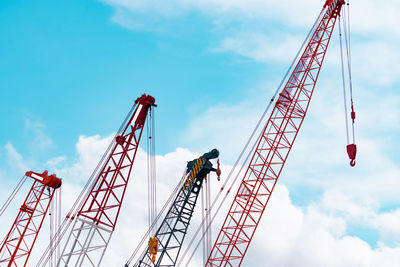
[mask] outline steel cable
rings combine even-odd
[[[151,226],[145,234],[135,249],[126,263],[125,266],[129,266],[129,265],[136,256],[139,250],[142,246],[146,238],[155,226],[157,221],[160,219],[163,214],[165,210],[171,203],[176,195],[178,191],[183,185],[188,174],[186,171],[186,167],[185,169],[181,179],[171,194],[162,208],[153,222]]]
[[[343,9],[344,15],[343,23],[344,27],[345,43],[346,48],[347,64],[349,80],[350,101],[351,107],[353,112],[353,104],[354,106],[353,97],[352,74],[351,69],[351,47],[350,22],[350,13],[349,0],[347,3],[347,11],[346,13],[346,8]],[[355,144],[355,137],[354,120],[352,123],[352,130],[353,144]],[[347,12],[347,17],[346,15]]]
[[[213,211],[214,207],[226,185],[232,176],[238,164],[241,160],[244,153],[247,149],[250,143],[262,122],[275,99],[281,89],[289,74],[293,68],[303,49],[310,37],[312,33],[319,23],[324,13],[324,8],[323,8],[314,23],[311,29],[308,33],[306,37],[291,64],[285,74],[274,94],[263,113],[250,136],[239,156],[228,175],[226,180],[217,195],[214,199],[211,205],[209,212]],[[245,160],[241,166],[220,204],[219,204],[215,213],[211,216],[211,220],[206,227],[206,232],[208,228],[210,228],[221,208],[231,190],[233,186],[236,182],[245,165],[248,161],[257,144],[257,141],[261,138],[262,132],[261,130],[260,133],[254,143],[251,149],[248,153]],[[199,226],[196,231],[194,236],[190,241],[188,246],[184,252],[177,266],[180,266],[183,262],[187,253],[190,249],[199,232],[201,226]],[[195,251],[197,250],[200,243],[204,237],[204,235],[202,235],[196,245],[192,253],[187,261],[185,266],[189,266],[189,264],[194,255]],[[203,219],[201,224],[205,223]]]
[[[342,45],[342,41],[341,22],[341,16],[339,16],[339,30],[340,48],[341,66],[342,83],[343,89],[344,104],[345,116],[345,122],[346,132],[347,144],[349,144],[350,143],[349,138],[348,116],[347,112],[347,108],[346,89],[345,82],[344,67],[343,50]]]
[[[28,176],[24,175],[23,176],[20,180],[17,185],[12,192],[3,205],[0,209],[0,216],[2,216],[5,211],[8,207],[11,202],[20,189],[26,180]]]
[[[127,127],[127,122],[138,105],[135,103],[128,113],[113,139],[98,163],[91,175],[88,181],[83,188],[77,198],[67,215],[57,230],[53,238],[53,248],[50,247],[50,243],[44,251],[41,257],[36,265],[38,267],[43,263],[42,267],[48,263],[50,256],[50,250],[54,249],[54,247],[59,247],[61,241],[63,237],[69,228],[76,216],[79,210],[84,203],[85,199],[89,196],[91,190],[95,186],[96,182],[94,179],[98,174],[99,169],[103,164],[106,157],[108,156],[111,149],[115,144],[115,139],[121,132],[124,127]],[[88,189],[90,185],[90,191]]]

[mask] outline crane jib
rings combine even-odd
[[[251,159],[216,240],[207,261],[206,266],[240,266],[242,262],[272,193],[303,122],[320,72],[336,21],[342,6],[345,2],[341,0],[327,0],[321,14],[312,30],[312,34],[306,46],[281,93],[259,138]]]

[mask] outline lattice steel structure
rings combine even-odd
[[[345,2],[341,0],[326,0],[319,20],[305,49],[285,86],[280,94],[262,133],[242,181],[209,256],[206,266],[240,266],[269,200],[273,190],[305,117],[325,55],[337,18],[340,14],[341,8]]]
[[[211,171],[216,171],[208,160],[219,156],[219,152],[215,149],[210,152],[205,154],[201,157],[189,163],[187,169],[188,173],[184,183],[178,193],[174,201],[168,211],[163,221],[157,231],[155,237],[158,241],[158,252],[155,262],[148,248],[142,253],[139,259],[134,266],[137,267],[158,267],[175,266],[185,237],[187,233],[188,227],[193,214],[196,203],[204,180],[207,174]]]
[[[113,142],[111,151],[91,187],[90,191],[87,196],[76,217],[72,228],[69,235],[58,263],[58,266],[99,266],[101,262],[114,230],[116,226],[117,220],[130,176],[141,136],[148,113],[151,108],[156,106],[155,100],[152,96],[144,94],[136,100],[132,115],[122,127],[122,131],[118,134]]]
[[[25,175],[35,180],[34,181],[24,202],[20,208],[19,212],[11,228],[3,242],[0,249],[1,258],[0,261],[0,266],[26,266],[31,253],[49,207],[54,195],[56,189],[61,186],[61,180],[54,175],[48,175],[47,170],[41,174],[30,171]]]

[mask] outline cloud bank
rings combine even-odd
[[[259,266],[260,262],[265,266],[286,266],[290,265],[303,266],[396,266],[400,259],[400,229],[397,223],[400,218],[400,209],[385,211],[379,211],[379,203],[363,201],[346,193],[326,190],[321,197],[315,199],[307,206],[298,206],[293,203],[287,187],[280,183],[275,190],[242,266]],[[123,266],[147,228],[146,178],[146,153],[140,148],[117,227],[103,262],[103,266]],[[79,138],[76,147],[78,155],[77,160],[62,160],[58,172],[63,173],[63,194],[64,212],[68,209],[81,187],[77,183],[87,175],[87,169],[94,168],[111,138],[110,137],[91,136]],[[158,190],[158,203],[160,208],[180,178],[186,162],[199,155],[181,147],[172,152],[157,156]],[[350,228],[355,226],[366,227],[378,233],[379,237],[375,247],[356,235],[349,232]],[[31,263],[34,263],[42,250],[48,236],[48,225],[46,221],[32,256]],[[195,231],[200,221],[200,205],[197,205],[190,231]],[[201,251],[198,251],[190,266],[201,266]],[[222,216],[219,216],[213,228],[214,238],[217,233]],[[11,225],[10,218],[2,217],[1,225]],[[220,185],[213,179],[213,196],[217,191]],[[230,166],[223,166],[223,180],[228,172]],[[190,234],[184,243],[188,245]]]

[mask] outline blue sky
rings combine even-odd
[[[7,125],[7,131],[2,131],[1,142],[13,141],[20,150],[24,151],[24,143],[16,140],[29,140],[22,131],[25,119],[45,124],[47,134],[57,143],[57,149],[71,155],[74,151],[74,144],[78,135],[108,134],[116,129],[131,106],[134,99],[144,92],[154,95],[159,105],[157,116],[158,148],[163,154],[181,144],[173,136],[194,118],[197,113],[223,100],[236,101],[243,95],[242,88],[262,79],[262,71],[266,67],[248,62],[232,63],[231,57],[220,53],[209,52],[209,23],[200,17],[189,28],[174,26],[189,22],[189,17],[169,26],[175,30],[158,32],[131,31],[111,22],[112,8],[100,2],[92,2],[72,1],[60,3],[41,1],[28,4],[11,1],[2,4],[1,13],[2,40],[1,49],[2,56],[1,77],[3,95],[1,103],[1,112],[9,114],[1,118],[2,125]]]
[[[102,144],[117,129],[136,98],[144,92],[156,97],[156,148],[162,165],[169,152],[185,161],[178,146],[199,154],[214,147],[221,149],[221,158],[227,166],[233,163],[321,8],[323,1],[273,1],[245,0],[164,1],[115,0],[93,1],[4,1],[0,4],[0,125],[0,177],[3,183],[12,184],[27,169],[41,170],[45,168],[73,176],[71,180],[82,183],[87,172],[73,169],[97,161],[97,154],[85,156],[81,149]],[[400,147],[400,96],[397,89],[400,83],[400,30],[393,25],[398,25],[399,4],[394,0],[377,5],[374,1],[352,0],[353,68],[357,122],[358,166],[354,169],[349,168],[345,147],[338,36],[334,34],[307,117],[280,181],[290,193],[291,205],[302,209],[304,219],[315,213],[345,221],[346,229],[337,237],[355,237],[367,242],[373,252],[388,247],[395,250],[394,255],[399,258],[400,229],[395,222],[400,218],[398,190],[400,171],[398,151]],[[313,263],[305,261],[305,267]],[[344,204],[336,206],[332,202]]]

